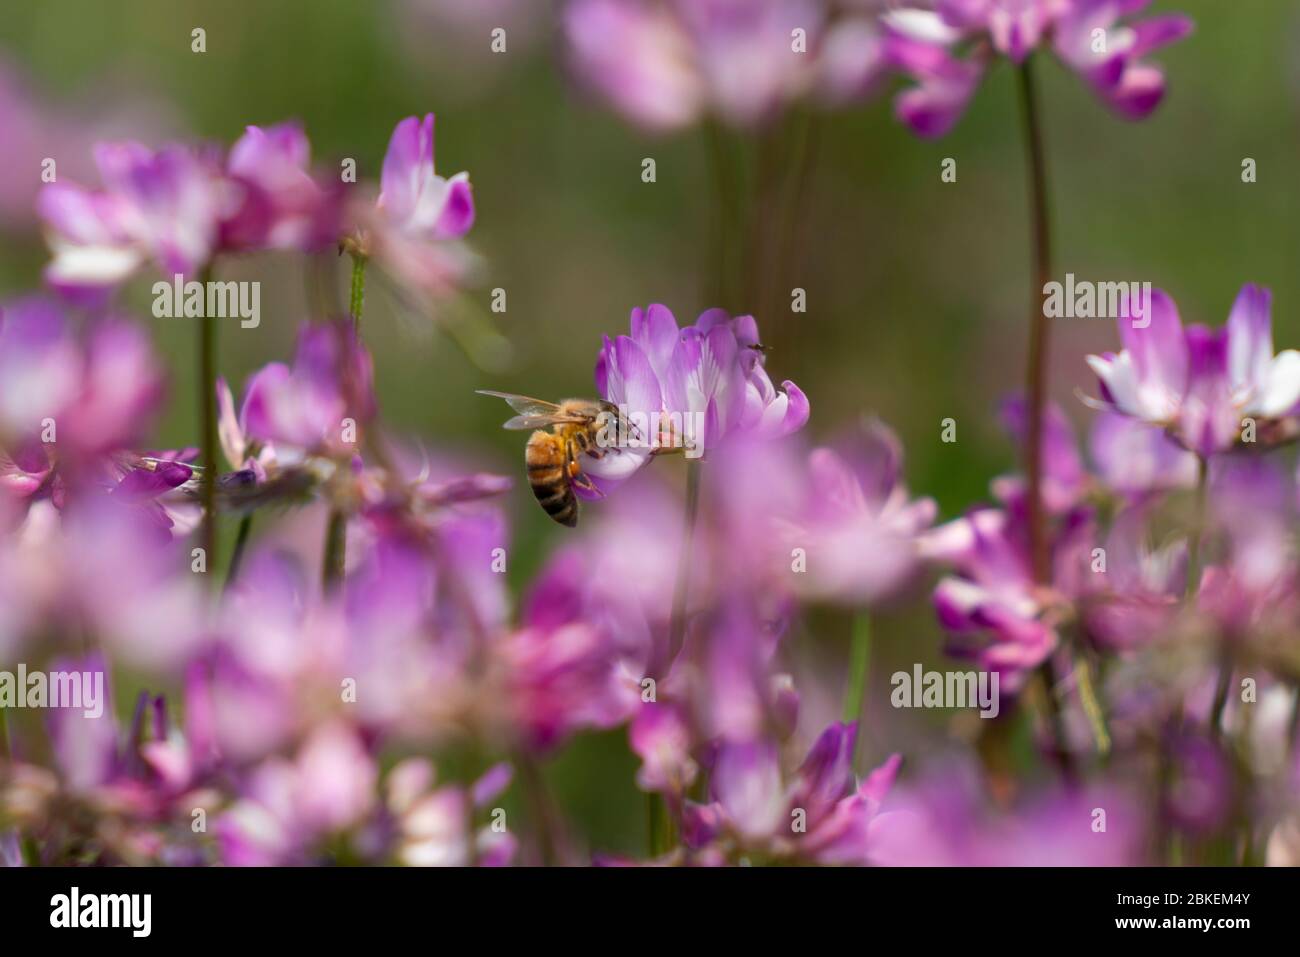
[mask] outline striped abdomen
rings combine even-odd
[[[528,477],[532,490],[540,505],[553,520],[570,527],[576,526],[578,515],[578,502],[571,485],[565,438],[555,434],[539,430],[533,432],[527,443],[525,457]]]

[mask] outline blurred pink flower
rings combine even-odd
[[[231,201],[216,157],[181,145],[167,145],[156,151],[135,142],[96,144],[94,154],[104,188],[94,192],[78,185],[58,182],[46,185],[39,196],[38,209],[47,226],[53,258],[46,270],[47,283],[68,294],[98,293],[119,284],[150,259],[166,278],[178,273],[194,279],[218,250],[222,213]]]
[[[896,754],[858,783],[854,779],[852,764],[856,724],[833,724],[821,734],[798,769],[788,777],[783,773],[775,745],[765,741],[723,742],[718,749],[711,779],[712,802],[702,806],[687,801],[682,835],[689,846],[696,848],[719,842],[741,858],[755,853],[763,857],[836,865],[873,863],[875,848],[882,832],[889,828],[891,815],[880,813],[881,806],[892,785],[902,759]]]
[[[873,420],[849,435],[839,448],[817,448],[809,457],[806,496],[788,539],[792,546],[806,549],[808,569],[794,580],[807,595],[868,607],[897,596],[915,577],[923,564],[918,539],[934,520],[938,508],[930,498],[911,499],[902,480],[902,447],[895,434],[884,424]]]
[[[1000,56],[1022,65],[1036,49],[1051,47],[1058,58],[1086,81],[1102,101],[1126,119],[1144,119],[1163,99],[1164,79],[1161,69],[1144,61],[1148,54],[1191,33],[1192,21],[1183,15],[1166,15],[1130,23],[1126,18],[1144,9],[1148,0],[937,0],[932,3],[892,8],[881,17],[888,31],[889,57],[899,71],[912,77],[918,84],[900,94],[895,104],[898,115],[919,137],[943,137],[960,118],[991,62]]]
[[[319,180],[313,177],[310,166],[310,144],[299,124],[286,123],[264,128],[249,126],[244,134],[232,147],[226,162],[227,176],[242,189],[242,200],[237,210],[222,222],[222,246],[227,249],[294,249],[310,251],[330,246],[339,240],[342,223],[342,187],[339,179]]]
[[[455,291],[477,269],[476,257],[462,241],[477,217],[468,173],[462,172],[446,179],[434,170],[434,114],[422,117],[410,116],[399,122],[393,131],[383,163],[380,193],[375,207],[361,206],[352,213],[360,234],[352,239],[360,255],[375,258],[379,265],[425,305]]]
[[[1205,457],[1236,445],[1245,427],[1242,418],[1257,418],[1264,433],[1272,421],[1292,417],[1300,406],[1300,352],[1290,349],[1274,355],[1271,328],[1271,292],[1261,287],[1246,284],[1236,299],[1225,327],[1215,330],[1195,324],[1184,328],[1173,300],[1160,290],[1152,292],[1150,313],[1140,323],[1126,313],[1118,321],[1123,351],[1087,357],[1100,382],[1103,405],[1138,420],[1167,429],[1183,446]]]

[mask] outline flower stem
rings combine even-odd
[[[674,823],[668,812],[668,806],[662,794],[652,792],[646,794],[647,832],[648,856],[653,859],[661,857],[670,851],[676,842],[676,837]]]
[[[1098,753],[1104,761],[1109,755],[1111,748],[1111,740],[1103,708],[1092,679],[1091,666],[1086,656],[1078,653],[1075,658],[1076,685],[1085,714],[1091,726]]]
[[[338,507],[330,510],[326,529],[322,570],[322,583],[326,591],[333,590],[344,577],[346,549],[346,516]]]
[[[1050,584],[1051,573],[1042,496],[1042,436],[1047,398],[1046,371],[1050,350],[1050,327],[1042,299],[1042,290],[1050,280],[1052,252],[1046,164],[1041,119],[1031,60],[1026,60],[1017,71],[1022,114],[1031,214],[1031,243],[1034,268],[1031,291],[1031,306],[1026,375],[1027,412],[1026,459],[1028,533],[1031,565],[1034,581],[1040,584]],[[1060,679],[1053,659],[1049,656],[1042,668],[1046,694],[1045,699],[1063,778],[1071,784],[1076,778],[1063,715],[1055,693]]]
[[[241,566],[244,553],[250,534],[253,521],[253,513],[249,512],[242,517],[238,528],[236,540],[229,564],[224,586],[227,590],[233,585],[237,578]]]
[[[541,862],[544,866],[562,864],[561,827],[557,810],[554,805],[539,766],[533,756],[522,751],[517,754],[516,762],[520,770],[524,794],[537,841]]]
[[[1026,379],[1027,405],[1027,502],[1031,558],[1035,581],[1047,584],[1050,573],[1041,494],[1042,476],[1042,435],[1046,401],[1046,370],[1050,349],[1050,326],[1042,300],[1042,290],[1051,278],[1051,240],[1046,167],[1040,114],[1031,63],[1027,60],[1018,70],[1029,181],[1029,196],[1032,219],[1032,245],[1034,266]]]
[[[216,369],[217,335],[216,317],[205,308],[200,323],[198,351],[200,401],[199,405],[203,476],[200,484],[203,515],[200,527],[199,543],[204,553],[204,567],[215,569],[217,560],[217,521],[216,508],[217,452],[218,439],[216,397]],[[206,290],[212,277],[212,267],[210,263],[200,272],[200,281]]]
[[[1194,598],[1199,588],[1202,568],[1202,550],[1206,519],[1206,504],[1208,481],[1208,461],[1205,456],[1197,455],[1198,469],[1193,519],[1194,525],[1193,533],[1188,544],[1187,576],[1185,588],[1185,598],[1190,603]]]
[[[368,261],[367,257],[358,253],[353,253],[349,302],[349,313],[353,320],[355,326],[359,327],[364,302],[365,274]]]
[[[864,609],[854,616],[852,622],[849,675],[844,697],[842,720],[847,723],[857,721],[858,725],[852,762],[855,766],[863,735],[862,721],[866,686],[869,669],[871,642],[871,617]]]
[[[1226,650],[1222,654],[1211,715],[1210,737],[1217,742],[1222,738],[1223,724],[1233,676],[1233,660]]]
[[[344,579],[346,554],[347,516],[338,506],[331,508],[327,522],[322,564],[322,586],[327,591],[333,590]],[[354,251],[351,255],[352,263],[349,303],[349,311],[355,330],[359,329],[364,300],[365,275],[368,258]]]

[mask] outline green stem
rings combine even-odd
[[[1212,740],[1217,741],[1221,739],[1223,731],[1223,723],[1231,687],[1233,672],[1233,664],[1231,656],[1225,648],[1221,656],[1220,667],[1212,708],[1210,733]]]
[[[322,583],[326,591],[333,590],[342,580],[344,576],[346,551],[346,534],[347,516],[340,510],[335,508],[330,511],[326,529],[322,571]]]
[[[1041,491],[1042,479],[1042,434],[1046,403],[1046,369],[1050,352],[1050,325],[1043,305],[1042,290],[1051,278],[1051,238],[1046,165],[1041,121],[1031,64],[1027,60],[1018,71],[1029,181],[1029,197],[1032,219],[1032,246],[1034,267],[1026,380],[1027,406],[1027,502],[1031,558],[1036,582],[1047,584],[1050,573]]]
[[[657,793],[646,793],[647,834],[648,854],[652,859],[661,857],[670,851],[676,842],[676,837],[674,823],[668,812],[668,807],[662,796]]]
[[[1087,657],[1081,654],[1075,657],[1076,685],[1085,714],[1092,729],[1098,753],[1104,759],[1109,756],[1111,748],[1111,740],[1103,708],[1092,680],[1091,667]]]
[[[347,516],[340,508],[334,507],[330,511],[327,523],[322,565],[322,584],[325,591],[333,591],[344,578],[346,553]],[[349,311],[355,329],[359,330],[364,301],[365,275],[368,258],[360,253],[353,253],[349,303]]]
[[[1042,436],[1047,398],[1046,370],[1050,353],[1050,328],[1041,292],[1051,278],[1052,251],[1046,163],[1041,119],[1031,60],[1026,60],[1017,71],[1028,173],[1033,268],[1026,378],[1027,408],[1026,441],[1027,510],[1030,557],[1034,581],[1040,584],[1050,584],[1051,572],[1042,496]],[[1046,691],[1045,699],[1062,775],[1068,785],[1077,779],[1063,714],[1055,690],[1060,680],[1053,659],[1049,656],[1041,669]]]
[[[206,306],[200,324],[198,351],[200,401],[199,405],[203,476],[200,484],[203,515],[200,527],[199,542],[204,551],[204,568],[215,569],[217,561],[217,526],[216,497],[218,432],[217,425],[216,390],[217,341],[216,317],[209,315]],[[210,264],[200,272],[200,281],[206,290],[214,272]]]
[[[1200,582],[1202,567],[1202,551],[1206,520],[1206,502],[1208,482],[1208,461],[1206,457],[1198,455],[1198,475],[1195,493],[1194,515],[1193,519],[1194,529],[1188,544],[1187,577],[1185,591],[1185,597],[1189,604],[1195,598]]]
[[[1064,711],[1057,696],[1057,688],[1060,683],[1060,677],[1054,657],[1049,655],[1040,671],[1045,697],[1045,707],[1055,743],[1055,756],[1064,785],[1071,789],[1078,784],[1079,776],[1073,752],[1070,746]]]
[[[537,762],[531,755],[521,752],[517,755],[516,763],[520,771],[524,795],[529,807],[529,813],[538,844],[538,849],[543,866],[562,865],[561,828],[559,817]]]
[[[847,723],[857,721],[857,727],[852,764],[856,767],[858,754],[862,751],[865,724],[863,712],[867,679],[869,671],[872,623],[869,613],[864,610],[857,613],[852,619],[849,675],[844,697],[842,720]]]
[[[365,279],[366,268],[368,261],[367,257],[358,253],[353,253],[349,302],[349,313],[355,325],[359,327],[364,301]]]
[[[224,588],[229,589],[236,580],[241,566],[244,553],[250,534],[253,521],[253,513],[249,512],[242,517],[238,527],[237,536],[227,572]]]
[[[0,708],[0,757],[8,761],[12,756],[11,746],[9,738],[8,717],[8,712],[6,708]]]

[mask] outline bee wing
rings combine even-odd
[[[555,403],[520,395],[487,390],[476,390],[478,394],[500,398],[504,400],[517,412],[525,416],[556,415],[559,411],[559,406]]]
[[[503,428],[511,430],[528,430],[542,428],[559,423],[575,423],[588,421],[585,417],[562,412],[558,404],[521,395],[485,390],[476,390],[480,394],[504,399],[519,414],[504,423]]]
[[[519,415],[511,418],[503,424],[503,428],[509,430],[532,430],[547,427],[554,424],[576,422],[581,420],[571,416],[558,414],[542,414],[540,415]]]

